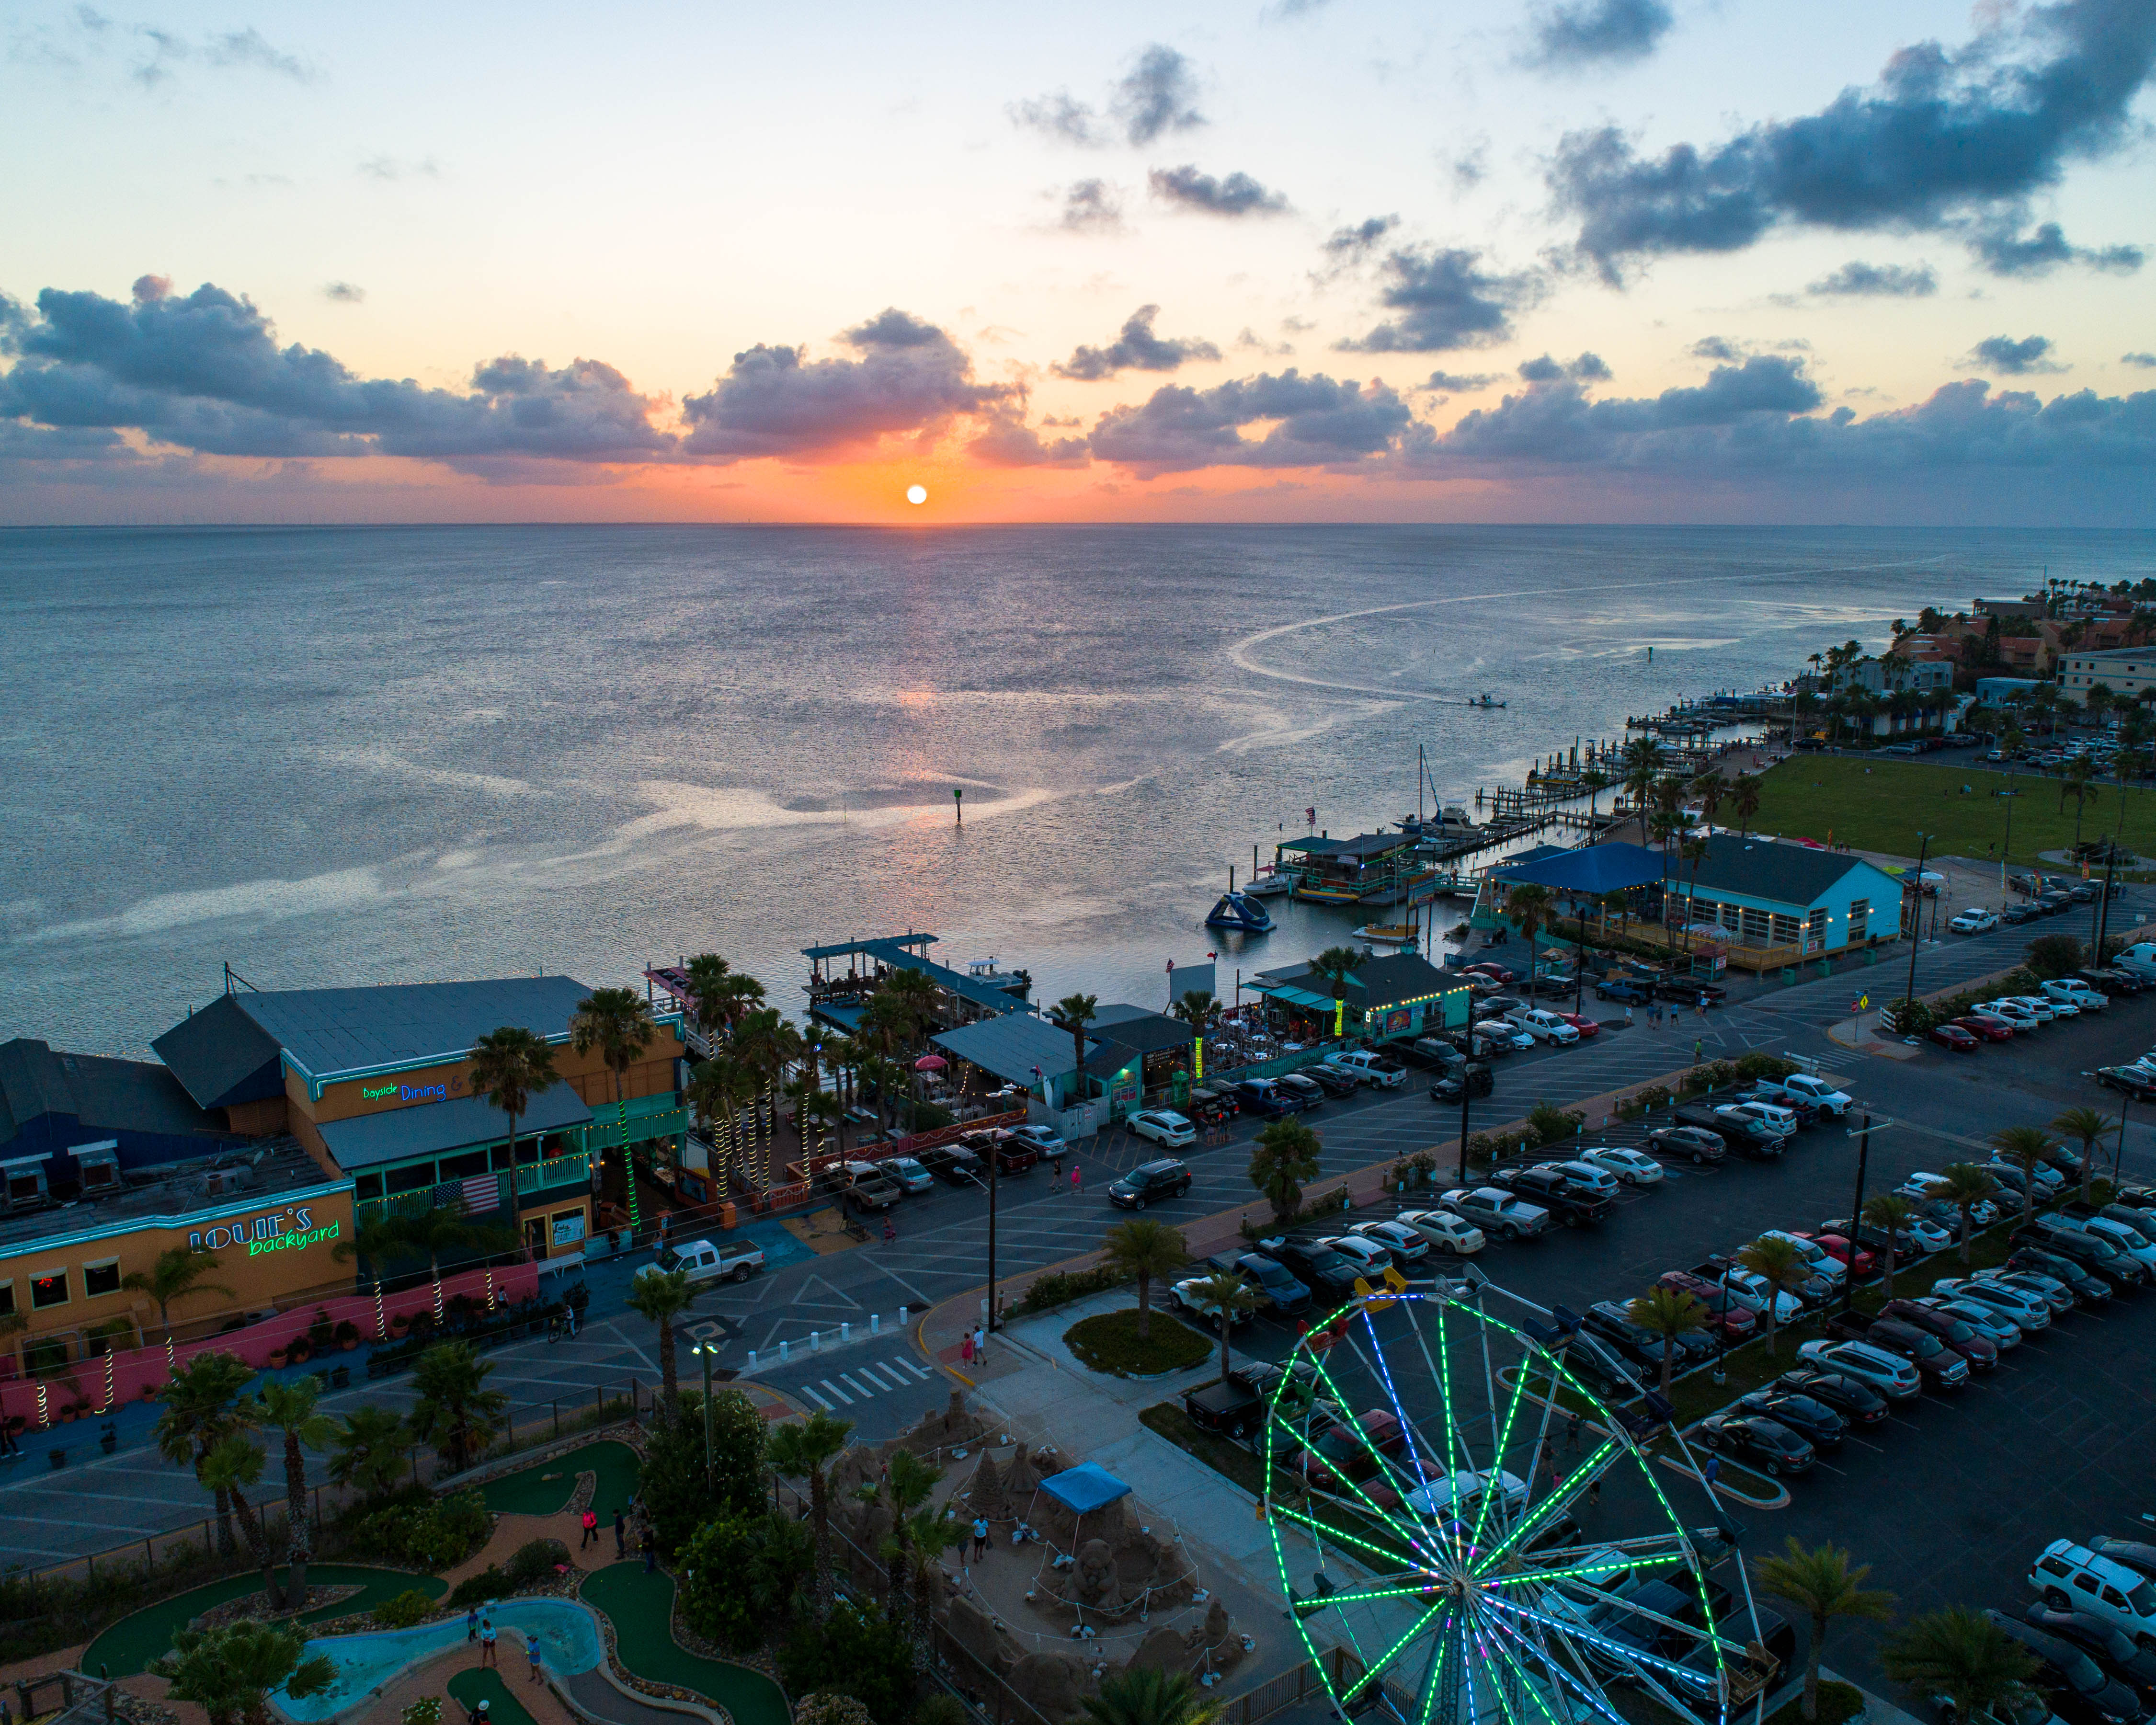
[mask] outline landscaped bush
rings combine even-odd
[[[828,1691],[815,1692],[801,1698],[793,1706],[794,1725],[871,1725],[871,1717],[865,1705],[851,1696]],[[918,1707],[909,1718],[909,1725],[920,1716],[921,1710]],[[947,1694],[939,1698],[952,1701]]]
[[[1733,1065],[1736,1078],[1748,1081],[1784,1078],[1799,1070],[1797,1063],[1790,1060],[1759,1052],[1752,1052],[1739,1057]]]
[[[359,1518],[351,1531],[355,1548],[434,1573],[452,1568],[481,1547],[492,1530],[492,1517],[478,1491],[465,1491],[439,1500],[420,1492],[418,1503],[409,1501],[409,1488],[393,1505]]]
[[[923,1698],[907,1717],[906,1725],[971,1725],[970,1716],[963,1703],[947,1692],[937,1689]],[[797,1707],[797,1722],[800,1717],[800,1709]]]
[[[518,1547],[505,1567],[505,1574],[513,1587],[524,1590],[553,1580],[560,1566],[570,1561],[567,1548],[561,1540],[539,1538]]]
[[[1126,1275],[1106,1266],[1075,1272],[1050,1272],[1036,1277],[1015,1309],[1021,1313],[1046,1311],[1118,1286],[1131,1279]]]
[[[2067,977],[2082,966],[2084,949],[2082,942],[2072,936],[2051,932],[2040,937],[2030,942],[2025,949],[2029,968],[2041,980]]]
[[[451,1608],[463,1609],[479,1604],[502,1598],[513,1590],[510,1578],[499,1565],[490,1565],[487,1568],[459,1584],[449,1594],[446,1603]]]
[[[703,1522],[715,1515],[747,1514],[761,1507],[765,1498],[764,1451],[767,1432],[762,1418],[742,1392],[727,1387],[713,1392],[711,1414],[713,1462],[707,1474],[703,1406],[701,1393],[683,1393],[679,1419],[659,1418],[649,1431],[639,1477],[639,1495],[650,1516],[662,1551],[679,1552]]]
[[[910,1710],[916,1686],[908,1640],[875,1607],[839,1602],[822,1625],[806,1617],[798,1620],[778,1659],[778,1674],[787,1690],[798,1695],[829,1691],[851,1697],[865,1706],[875,1725],[902,1725]]]
[[[1151,1312],[1148,1333],[1142,1338],[1137,1331],[1139,1314],[1134,1307],[1083,1319],[1064,1333],[1063,1340],[1075,1358],[1091,1369],[1123,1377],[1149,1377],[1190,1368],[1209,1358],[1214,1348],[1212,1340],[1158,1310]]]
[[[1672,1100],[1672,1095],[1668,1087],[1661,1085],[1653,1085],[1645,1087],[1620,1103],[1617,1111],[1620,1118],[1629,1121],[1635,1120],[1649,1112],[1667,1107]]]
[[[683,1618],[700,1635],[731,1651],[742,1653],[756,1648],[762,1639],[765,1618],[745,1580],[755,1557],[758,1517],[737,1514],[706,1521],[680,1552]]]
[[[1579,1134],[1584,1127],[1584,1113],[1577,1110],[1564,1110],[1545,1101],[1538,1101],[1530,1111],[1528,1120],[1537,1146],[1545,1147],[1560,1143]]]
[[[399,1594],[373,1609],[372,1617],[377,1627],[388,1630],[410,1628],[433,1615],[436,1609],[435,1603],[424,1593],[413,1588]]]

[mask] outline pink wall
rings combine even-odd
[[[173,1356],[181,1366],[198,1354],[214,1352],[234,1355],[257,1368],[267,1368],[269,1355],[310,1330],[318,1309],[326,1313],[332,1325],[347,1318],[357,1327],[363,1342],[376,1340],[376,1307],[371,1292],[323,1299],[238,1331],[176,1345]],[[107,1358],[110,1363],[111,1402],[119,1405],[140,1401],[145,1387],[161,1388],[168,1375],[165,1348],[159,1342],[146,1348],[116,1352],[105,1358],[71,1362],[69,1373],[98,1413],[107,1408]],[[45,1380],[45,1420],[40,1420],[38,1380],[17,1378],[0,1384],[0,1417],[22,1415],[33,1430],[45,1423],[59,1425],[58,1409],[75,1398],[63,1375]],[[493,1287],[497,1298],[514,1301],[537,1292],[537,1266],[527,1261],[494,1270]],[[431,1283],[382,1296],[382,1319],[431,1311],[434,1301]],[[487,1273],[482,1269],[459,1272],[442,1279],[444,1302],[461,1293],[481,1301],[486,1296]],[[357,1348],[349,1358],[335,1347],[308,1361],[308,1369],[355,1362],[362,1357]]]

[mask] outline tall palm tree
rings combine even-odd
[[[415,1363],[413,1382],[419,1397],[408,1416],[412,1433],[420,1441],[432,1444],[449,1460],[452,1471],[461,1471],[486,1449],[499,1430],[509,1402],[506,1393],[485,1389],[485,1380],[494,1369],[491,1363],[480,1360],[470,1343],[440,1343],[425,1350]]]
[[[2084,1105],[2065,1110],[2050,1123],[2051,1130],[2064,1139],[2080,1142],[2082,1148],[2080,1171],[2080,1201],[2086,1204],[2091,1201],[2097,1143],[2104,1139],[2118,1123],[2117,1118]]]
[[[934,1614],[943,1594],[939,1563],[943,1553],[968,1538],[968,1526],[947,1504],[923,1503],[906,1519],[904,1537],[913,1558],[915,1594],[912,1615],[916,1671],[925,1674],[932,1653]]]
[[[333,1245],[332,1257],[341,1262],[357,1258],[364,1262],[373,1285],[377,1341],[388,1338],[382,1302],[382,1285],[386,1266],[391,1259],[413,1250],[407,1237],[403,1213],[384,1207],[360,1215],[351,1235]]]
[[[1777,1307],[1779,1294],[1801,1287],[1812,1272],[1809,1264],[1793,1240],[1768,1234],[1738,1252],[1738,1260],[1768,1283],[1770,1295],[1765,1305],[1766,1343],[1770,1358],[1777,1353]]]
[[[926,1670],[927,1640],[932,1637],[932,1622],[916,1621],[913,1608],[917,1594],[910,1579],[918,1558],[911,1540],[912,1515],[926,1506],[944,1471],[902,1448],[893,1454],[880,1480],[862,1485],[857,1495],[861,1501],[880,1505],[891,1512],[891,1528],[880,1553],[886,1564],[886,1611],[890,1622],[905,1628],[918,1669]]]
[[[205,1352],[172,1373],[157,1395],[162,1408],[153,1427],[153,1438],[162,1457],[176,1464],[190,1466],[216,1500],[218,1551],[228,1556],[235,1549],[229,1497],[223,1488],[210,1484],[203,1476],[205,1458],[223,1440],[251,1427],[254,1417],[252,1404],[242,1394],[255,1376],[254,1369],[234,1356]]]
[[[1708,768],[1692,777],[1688,788],[1691,794],[1698,798],[1702,807],[1703,824],[1712,825],[1720,805],[1728,793],[1729,784],[1717,768]]]
[[[1871,1570],[1869,1564],[1851,1568],[1849,1551],[1830,1544],[1807,1550],[1793,1535],[1786,1540],[1784,1555],[1758,1559],[1754,1568],[1758,1584],[1763,1591],[1793,1605],[1810,1618],[1811,1630],[1805,1673],[1802,1717],[1808,1721],[1816,1721],[1822,1654],[1830,1625],[1838,1617],[1883,1621],[1892,1616],[1894,1594],[1862,1586]]]
[[[1933,1195],[1955,1205],[1958,1214],[1959,1258],[1964,1267],[1971,1263],[1972,1207],[1992,1197],[1999,1189],[1992,1175],[1979,1165],[1965,1160],[1947,1164],[1928,1189]]]
[[[1680,844],[1680,854],[1688,866],[1686,924],[1686,947],[1689,951],[1692,939],[1692,927],[1696,919],[1694,907],[1697,893],[1697,874],[1700,864],[1707,859],[1711,849],[1706,837],[1688,836]]]
[[[471,1089],[507,1116],[510,1162],[514,1169],[517,1122],[528,1112],[531,1098],[552,1088],[557,1081],[552,1048],[542,1036],[521,1025],[505,1025],[479,1037],[468,1056]]]
[[[1188,990],[1180,995],[1169,1009],[1170,1015],[1190,1025],[1195,1032],[1202,1033],[1219,1010],[1217,1001],[1209,990]]]
[[[658,1326],[659,1362],[668,1417],[680,1417],[675,1318],[690,1305],[699,1290],[690,1285],[686,1270],[658,1271],[645,1269],[634,1277],[625,1301],[629,1308]]]
[[[2100,798],[2099,788],[2092,783],[2096,773],[2094,763],[2085,756],[2071,762],[2061,779],[2061,813],[2065,797],[2070,793],[2076,799],[2076,809],[2074,843],[2078,849],[2086,802]]]
[[[1976,1609],[1956,1607],[1912,1619],[1881,1648],[1881,1663],[1887,1674],[1918,1695],[1943,1695],[1953,1701],[1957,1719],[1975,1721],[2026,1688],[2036,1675],[2037,1661],[2030,1651]]]
[[[244,1494],[260,1479],[266,1459],[262,1447],[236,1434],[223,1438],[204,1455],[200,1472],[203,1481],[231,1503],[252,1558],[263,1575],[266,1603],[273,1612],[284,1609],[285,1599],[276,1583],[273,1554],[261,1522]]]
[[[1261,1302],[1241,1276],[1231,1271],[1219,1271],[1194,1283],[1189,1289],[1190,1298],[1199,1309],[1212,1315],[1219,1327],[1221,1369],[1220,1384],[1226,1384],[1230,1367],[1230,1348],[1234,1320],[1237,1316],[1256,1310]]]
[[[717,1140],[721,1164],[715,1181],[722,1197],[728,1189],[728,1180],[738,1149],[741,1115],[756,1096],[755,1074],[730,1050],[721,1050],[692,1068],[685,1098],[707,1133]],[[722,1132],[712,1132],[713,1122],[721,1123]]]
[[[2023,1175],[2022,1196],[2023,1225],[2027,1226],[2032,1213],[2036,1182],[2035,1169],[2046,1165],[2046,1158],[2053,1144],[2049,1133],[2042,1127],[2023,1125],[2003,1128],[1992,1133],[1989,1142],[2001,1161],[2020,1170]]]
[[[1865,1202],[1861,1219],[1881,1231],[1883,1240],[1883,1298],[1892,1300],[1897,1263],[1897,1240],[1915,1212],[1911,1201],[1897,1192],[1875,1194]]]
[[[1591,833],[1596,819],[1596,808],[1600,791],[1608,788],[1614,781],[1611,775],[1597,768],[1590,768],[1581,775],[1579,781],[1581,787],[1588,790],[1590,798],[1589,819]]]
[[[1096,1018],[1098,1004],[1096,997],[1089,993],[1074,993],[1057,1001],[1051,1010],[1054,1022],[1072,1036],[1074,1050],[1073,1081],[1069,1100],[1082,1100],[1084,1095],[1083,1070],[1086,1057],[1086,1026]]]
[[[1219,1706],[1204,1699],[1188,1673],[1132,1666],[1101,1680],[1096,1696],[1083,1699],[1084,1713],[1091,1725],[1205,1725],[1219,1713]]]
[[[291,1597],[299,1602],[306,1599],[306,1568],[311,1552],[311,1534],[307,1510],[307,1484],[304,1449],[322,1450],[336,1432],[336,1422],[316,1408],[322,1381],[311,1374],[286,1381],[268,1379],[261,1394],[259,1423],[263,1428],[281,1433],[286,1492],[287,1547]]]
[[[580,1003],[570,1022],[570,1045],[579,1057],[597,1051],[611,1075],[631,1227],[639,1225],[639,1212],[629,1140],[624,1081],[629,1068],[641,1059],[656,1036],[656,1026],[648,1001],[629,988],[603,988]]]
[[[1327,982],[1331,997],[1337,1002],[1344,1002],[1347,984],[1365,961],[1363,954],[1349,946],[1334,946],[1322,950],[1308,964],[1309,973]],[[1335,1023],[1341,1023],[1345,1014],[1336,1008]]]
[[[1627,1309],[1630,1320],[1662,1339],[1664,1346],[1660,1378],[1661,1393],[1666,1398],[1670,1389],[1675,1357],[1679,1351],[1678,1338],[1705,1327],[1707,1319],[1707,1307],[1690,1295],[1657,1286],[1630,1301]]]
[[[709,1049],[728,1027],[726,980],[732,973],[728,961],[716,952],[706,952],[689,959],[683,969],[691,998],[690,1019]]]
[[[1763,799],[1763,783],[1758,774],[1743,774],[1733,780],[1730,798],[1732,809],[1740,819],[1740,834],[1748,837],[1748,823],[1758,813]]]
[[[1184,1238],[1179,1230],[1154,1218],[1136,1217],[1109,1230],[1103,1240],[1103,1264],[1136,1280],[1137,1296],[1137,1335],[1142,1340],[1149,1335],[1151,1286],[1155,1277],[1166,1278],[1189,1261]]]
[[[405,1472],[410,1434],[401,1415],[382,1406],[361,1405],[346,1416],[329,1439],[332,1451],[327,1470],[330,1479],[338,1485],[358,1490],[367,1502],[388,1496]]]
[[[146,1667],[151,1673],[171,1680],[170,1697],[202,1707],[211,1725],[271,1725],[270,1695],[276,1694],[281,1701],[302,1701],[326,1693],[335,1686],[340,1674],[336,1666],[326,1655],[305,1656],[303,1630],[242,1617],[212,1629],[180,1628],[172,1635],[172,1649]]]
[[[503,1225],[471,1221],[465,1199],[459,1194],[451,1204],[404,1213],[397,1219],[396,1238],[398,1246],[426,1258],[434,1285],[434,1310],[438,1321],[444,1310],[444,1292],[441,1281],[440,1259],[444,1252],[466,1250],[489,1254],[509,1250],[516,1244],[512,1232]]]
[[[1528,972],[1532,972],[1537,937],[1554,917],[1554,898],[1548,886],[1527,881],[1511,886],[1505,901],[1504,915],[1519,928],[1528,946]]]
[[[767,1458],[774,1471],[783,1477],[807,1479],[809,1485],[810,1512],[815,1544],[811,1599],[813,1609],[819,1621],[829,1615],[833,1594],[833,1555],[829,1522],[828,1467],[846,1446],[854,1424],[818,1411],[804,1420],[778,1425],[770,1433]]]
[[[147,1272],[132,1271],[121,1279],[121,1288],[148,1294],[158,1307],[167,1352],[168,1370],[172,1363],[172,1333],[169,1307],[172,1303],[199,1293],[214,1293],[232,1300],[239,1297],[231,1287],[206,1279],[220,1267],[215,1254],[178,1245],[161,1253]]]

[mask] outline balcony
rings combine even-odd
[[[589,1187],[589,1165],[588,1153],[579,1151],[539,1163],[520,1166],[515,1170],[516,1190],[519,1195],[557,1188],[572,1186]]]

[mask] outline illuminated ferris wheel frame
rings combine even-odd
[[[1757,1614],[1741,1562],[1736,1590],[1717,1615],[1707,1571],[1734,1548],[1737,1537],[1709,1493],[1712,1526],[1685,1527],[1640,1440],[1658,1430],[1674,1445],[1681,1476],[1699,1471],[1676,1425],[1618,1414],[1568,1369],[1552,1315],[1466,1267],[1466,1281],[1363,1294],[1301,1340],[1286,1364],[1308,1360],[1317,1370],[1317,1395],[1301,1394],[1291,1369],[1275,1384],[1257,1445],[1265,1469],[1263,1506],[1291,1617],[1342,1717],[1374,1708],[1403,1725],[1629,1725],[1605,1690],[1630,1685],[1701,1725],[1759,1719],[1774,1665],[1759,1647]],[[1635,1535],[1584,1540],[1570,1510],[1619,1469],[1631,1469],[1660,1513],[1657,1525]],[[1397,1454],[1370,1435],[1327,1363],[1342,1347],[1367,1370],[1404,1439]],[[1327,1427],[1351,1429],[1369,1471],[1359,1482],[1329,1469],[1330,1489],[1311,1489],[1296,1459]],[[1597,1580],[1643,1571],[1697,1599],[1697,1625],[1596,1589]],[[1556,1404],[1559,1385],[1578,1397],[1587,1420],[1583,1452],[1537,1496],[1571,1410]],[[1284,1530],[1304,1533],[1317,1548],[1311,1593],[1300,1594]],[[1491,1410],[1465,1419],[1453,1395],[1456,1350]],[[1535,1335],[1486,1311],[1493,1295],[1540,1315]],[[1399,1389],[1427,1383],[1437,1409],[1417,1421]],[[1409,1334],[1382,1341],[1374,1319],[1398,1307]],[[1312,1630],[1322,1627],[1353,1659],[1335,1662]],[[1327,1559],[1343,1559],[1360,1574],[1343,1584],[1326,1574]],[[1502,1465],[1517,1447],[1528,1458],[1524,1481]],[[1325,1427],[1312,1430],[1318,1400],[1331,1401]],[[1356,1619],[1392,1615],[1381,1630]]]

